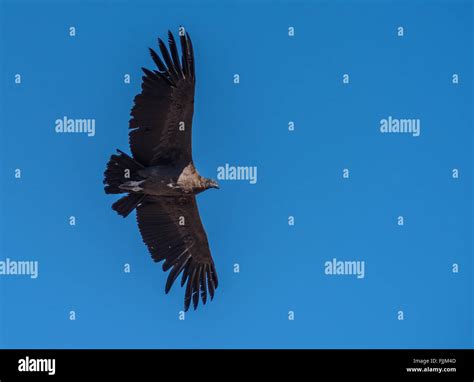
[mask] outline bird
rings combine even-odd
[[[209,297],[213,299],[219,283],[207,236],[199,214],[196,195],[210,188],[220,188],[215,180],[201,176],[194,165],[192,153],[192,126],[196,78],[193,46],[189,33],[180,26],[179,33],[181,57],[178,52],[178,45],[172,32],[168,31],[168,48],[161,38],[157,38],[161,57],[151,48],[148,48],[157,70],[143,69],[141,93],[135,96],[129,122],[129,143],[131,156],[118,149],[116,154],[111,155],[104,173],[104,189],[106,194],[127,194],[112,204],[112,209],[125,218],[136,209],[136,219],[143,241],[155,262],[163,261],[162,268],[165,272],[169,271],[164,292],[168,293],[181,274],[181,287],[185,286],[184,311],[188,311],[191,301],[195,311],[201,299],[203,306]]]

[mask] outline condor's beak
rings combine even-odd
[[[210,186],[212,188],[220,189],[219,185],[216,181],[212,180],[214,181],[211,181]]]

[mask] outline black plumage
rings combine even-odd
[[[200,218],[195,195],[209,188],[219,188],[215,181],[200,176],[193,163],[192,154],[192,121],[194,109],[195,71],[193,47],[189,35],[180,27],[181,59],[176,41],[172,33],[168,32],[168,49],[162,39],[158,40],[161,57],[150,47],[150,54],[158,69],[153,71],[143,68],[142,91],[135,97],[129,124],[129,143],[133,158],[121,151],[111,156],[104,174],[105,192],[111,194],[127,193],[111,207],[125,218],[135,209],[140,233],[154,261],[163,261],[163,270],[169,272],[165,288],[167,294],[181,274],[181,287],[186,284],[184,305],[187,312],[191,302],[196,310],[200,299],[205,305],[208,295],[212,299],[218,284],[216,269],[210,251],[207,236]]]

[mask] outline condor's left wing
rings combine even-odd
[[[218,285],[218,279],[205,231],[200,218],[195,196],[188,196],[155,198],[147,196],[144,201],[137,209],[137,222],[144,242],[147,246],[153,259],[158,262],[164,260],[163,267],[164,272],[170,270],[164,292],[168,293],[176,279],[182,273],[181,286],[186,285],[184,307],[187,312],[192,299],[195,310],[198,306],[200,297],[204,305],[206,303],[208,292],[211,300]]]

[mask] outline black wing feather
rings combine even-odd
[[[178,81],[179,77],[179,76],[178,72],[173,63],[168,50],[163,40],[159,39],[158,38],[159,43],[159,47],[163,58],[167,66],[169,74],[174,81]]]
[[[194,268],[189,278],[186,288],[185,296],[184,309],[186,311],[188,310],[190,305],[193,287],[194,280],[196,271]]]
[[[168,41],[170,49],[171,56],[173,61],[173,65],[176,70],[178,71],[178,75],[183,78],[183,74],[180,61],[179,58],[175,39],[171,31],[168,31]]]
[[[181,58],[182,62],[181,64],[183,69],[183,73],[186,77],[190,72],[189,63],[189,58],[188,60],[189,54],[189,49],[187,39],[184,33],[180,33],[180,39],[182,55]]]
[[[167,69],[166,67],[156,52],[151,48],[149,48],[150,53],[153,60],[157,66],[161,73],[162,72],[167,73]]]
[[[210,266],[208,265],[206,265],[206,269],[208,285],[209,293],[211,300],[213,299],[215,292],[216,287],[214,284],[214,283],[213,279],[211,275]]]
[[[203,266],[199,267],[196,273],[196,275],[194,279],[193,288],[193,305],[195,311],[198,307],[200,294],[199,292],[200,288],[200,284],[202,267]]]
[[[201,268],[201,272],[200,275],[201,275],[200,280],[201,296],[203,304],[205,305],[207,300],[207,292],[206,279],[206,275],[205,266]]]
[[[184,268],[191,257],[191,255],[187,255],[182,261],[175,263],[172,270],[169,274],[165,288],[165,293],[168,293],[171,288],[171,287],[176,279]]]
[[[194,54],[192,42],[188,33],[186,31],[186,34],[188,42],[189,55],[188,59],[189,59],[190,72],[192,77],[195,78],[195,73]]]

